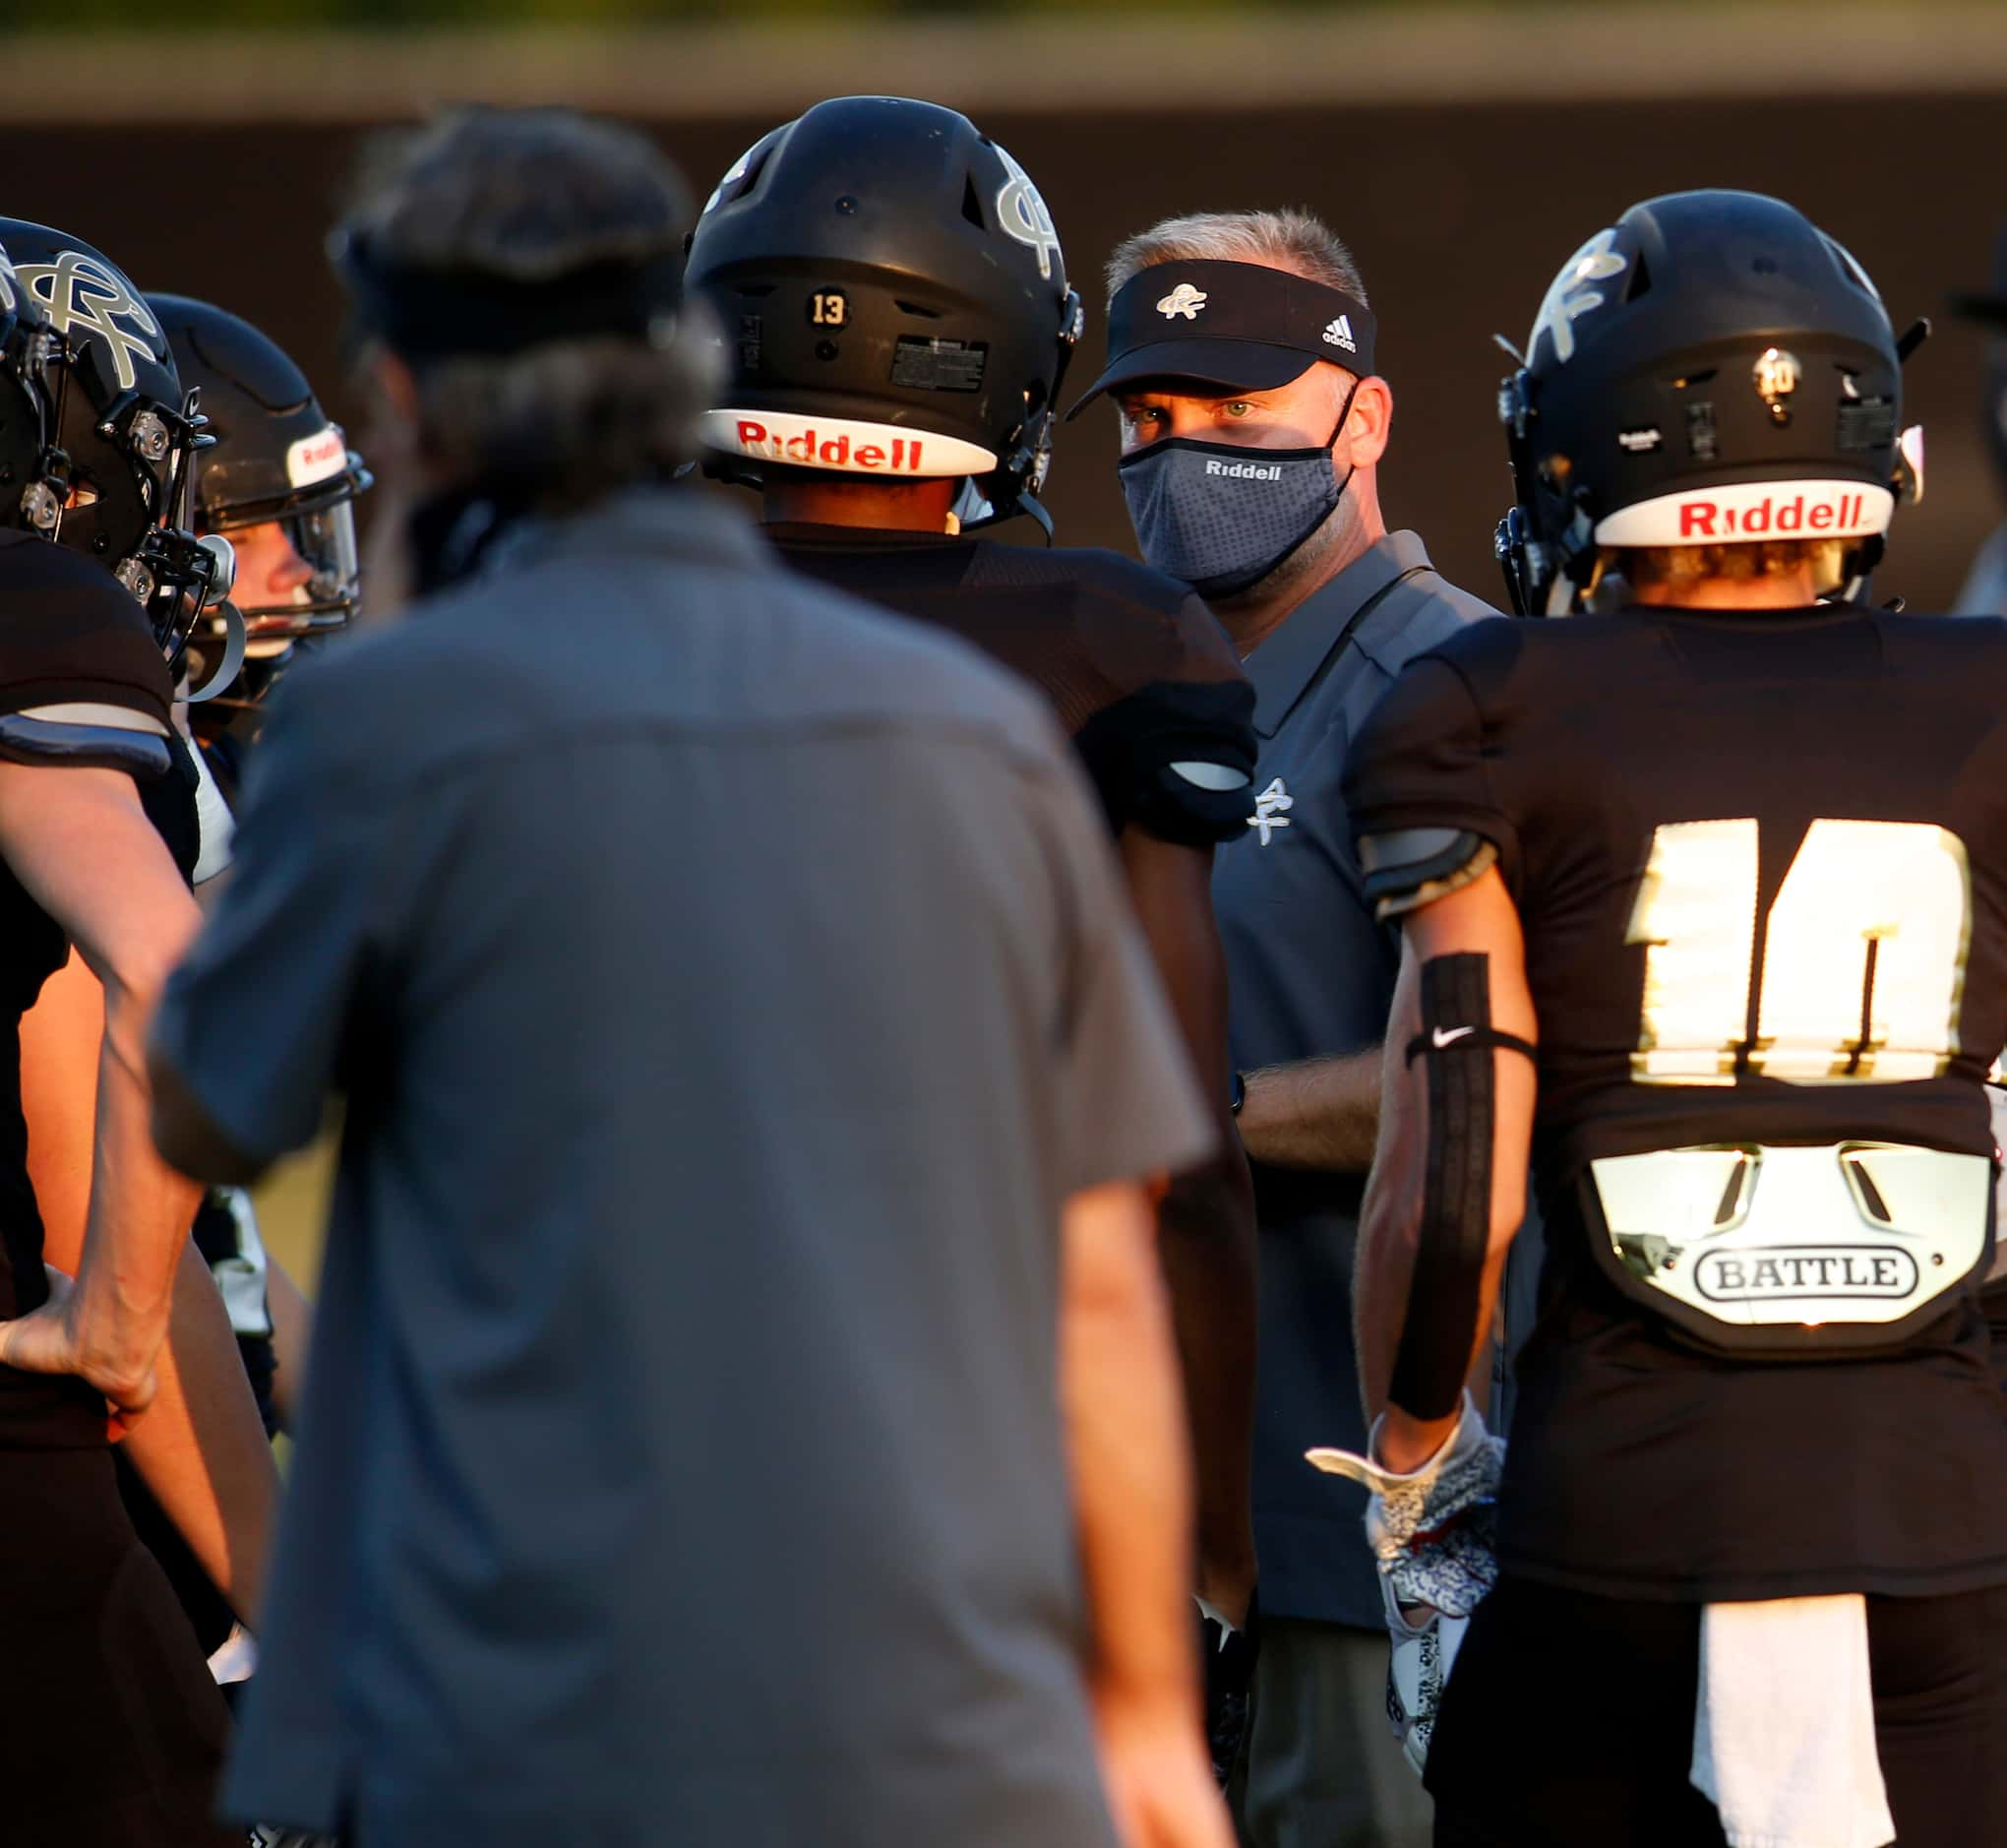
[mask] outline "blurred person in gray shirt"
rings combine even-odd
[[[1188,1614],[1190,1491],[1147,1184],[1207,1154],[1211,1135],[1080,776],[1041,703],[967,648],[783,574],[749,528],[696,490],[666,486],[703,394],[707,349],[678,329],[682,188],[641,137],[555,112],[456,115],[388,153],[336,242],[377,374],[424,472],[411,536],[418,603],[284,688],[245,794],[233,889],[172,984],[154,1034],[160,1147],[189,1174],[239,1183],[313,1136],[331,1094],[347,1103],[316,1342],[256,1681],[226,1794],[233,1814],[344,1834],[356,1848],[469,1840],[504,1848],[602,1842],[1222,1848],[1228,1837],[1203,1746]]]

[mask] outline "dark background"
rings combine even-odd
[[[1907,418],[1929,429],[1928,494],[1922,508],[1901,513],[1878,593],[1904,592],[1916,609],[1946,604],[1999,507],[1980,433],[1981,336],[1943,313],[1946,292],[1985,281],[1994,220],[2007,204],[1999,148],[2007,116],[2000,98],[1965,96],[1702,102],[1596,101],[1154,114],[1134,101],[1119,116],[990,114],[980,124],[1017,155],[1047,196],[1090,315],[1073,388],[1091,379],[1103,345],[1099,266],[1118,238],[1169,214],[1252,206],[1308,205],[1354,246],[1379,320],[1378,361],[1395,394],[1394,444],[1380,475],[1388,524],[1418,527],[1445,573],[1490,598],[1500,594],[1489,537],[1509,494],[1493,392],[1508,363],[1490,340],[1495,331],[1520,343],[1551,277],[1581,241],[1640,197],[1699,185],[1742,186],[1785,196],[1852,249],[1878,282],[1898,328],[1928,313],[1938,333],[1910,363]],[[354,157],[358,131],[319,124],[294,128],[110,129],[0,129],[0,171],[16,177],[4,210],[59,225],[100,247],[142,286],[201,294],[256,321],[296,353],[335,414],[353,420],[357,403],[339,370],[342,305],[321,250]],[[1131,547],[1114,472],[1114,411],[1098,408],[1062,433],[1049,497],[1063,541]],[[773,119],[648,124],[701,194]]]

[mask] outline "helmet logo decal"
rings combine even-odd
[[[1566,363],[1575,351],[1572,322],[1605,303],[1605,294],[1593,284],[1620,275],[1627,267],[1627,258],[1610,248],[1615,237],[1614,227],[1599,232],[1572,257],[1555,277],[1542,303],[1527,343],[1527,353],[1532,358],[1541,334],[1549,334],[1556,362]]]
[[[1008,177],[997,195],[996,210],[1001,227],[1011,238],[1036,250],[1041,277],[1052,280],[1054,260],[1061,258],[1061,245],[1052,215],[1029,176],[1002,147],[994,148]]]
[[[15,270],[25,289],[45,305],[52,328],[63,335],[76,330],[100,339],[110,349],[120,389],[131,390],[136,382],[135,357],[156,360],[160,328],[150,310],[135,296],[121,277],[97,259],[76,251],[63,251],[54,264],[22,264]],[[120,318],[132,322],[138,334],[119,324]]]
[[[1753,370],[1753,380],[1756,393],[1766,405],[1774,422],[1779,425],[1788,425],[1792,417],[1787,400],[1797,389],[1801,376],[1800,362],[1789,351],[1773,346],[1766,349],[1756,360]]]
[[[295,488],[308,486],[343,473],[348,465],[345,439],[340,429],[331,424],[318,433],[297,440],[289,445],[286,455],[287,481]]]
[[[992,451],[940,432],[830,417],[812,417],[787,412],[723,408],[704,412],[700,423],[706,444],[725,453],[829,471],[927,478],[984,474],[998,467],[1000,458]]]
[[[1887,533],[1896,501],[1892,491],[1855,478],[1815,478],[1730,484],[1667,493],[1618,509],[1596,524],[1592,537],[1599,546],[1666,546],[1780,539],[1856,538]]]
[[[1188,282],[1181,282],[1156,304],[1157,311],[1168,320],[1182,316],[1189,322],[1195,320],[1199,311],[1205,307],[1208,299],[1207,294]]]
[[[728,190],[745,176],[753,154],[761,144],[757,141],[742,154],[719,181],[707,199],[699,216],[705,216],[718,207]]]

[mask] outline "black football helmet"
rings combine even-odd
[[[5,367],[19,395],[0,430],[0,524],[29,529],[97,559],[147,607],[171,667],[178,668],[190,629],[202,608],[226,596],[233,565],[226,540],[200,541],[191,529],[194,456],[209,443],[204,420],[180,383],[159,323],[121,272],[97,251],[67,233],[18,219],[0,217],[0,242],[10,257],[16,321]]]
[[[353,501],[373,485],[373,477],[323,409],[301,369],[274,341],[249,323],[211,304],[179,295],[154,293],[146,298],[166,337],[182,385],[193,389],[215,444],[200,458],[195,500],[198,531],[224,533],[276,523],[314,576],[295,600],[279,606],[237,599],[252,658],[278,652],[291,640],[340,629],[352,619],[359,594]]]
[[[1056,397],[1083,322],[1048,208],[1019,163],[958,113],[924,101],[872,96],[825,100],[755,144],[718,183],[689,239],[686,292],[708,303],[722,328],[730,380],[703,426],[720,474],[755,481],[763,462],[909,479],[968,476],[999,518],[1025,511],[1051,529],[1036,497],[1048,467]]]
[[[1521,368],[1499,390],[1518,502],[1498,529],[1497,548],[1514,605],[1522,614],[1565,614],[1592,589],[1603,549],[1826,536],[1848,540],[1848,578],[1859,581],[1879,558],[1896,500],[1920,496],[1920,434],[1901,430],[1901,363],[1914,337],[1899,343],[1875,285],[1847,250],[1784,202],[1755,194],[1705,189],[1639,203],[1582,246],[1550,285],[1529,337]]]

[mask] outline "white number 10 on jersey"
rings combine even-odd
[[[1794,1082],[1919,1080],[1939,1075],[1958,1048],[1957,1029],[1971,929],[1970,882],[1965,847],[1956,834],[1934,825],[1835,820],[1813,821],[1769,912],[1755,1037],[1746,1039],[1759,897],[1758,822],[1746,818],[1661,825],[1627,929],[1626,944],[1647,946],[1642,1022],[1632,1075],[1642,1082],[1703,1084],[1731,1083],[1746,1040],[1749,1072]]]

